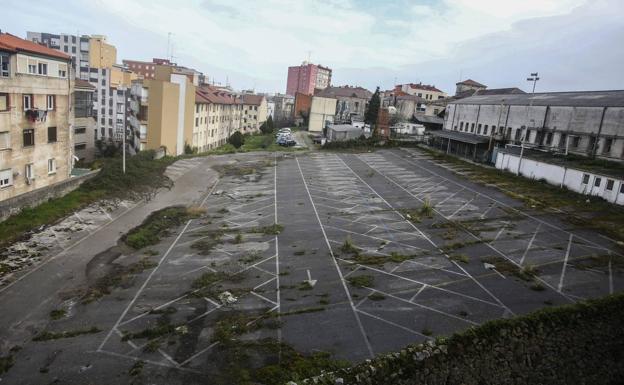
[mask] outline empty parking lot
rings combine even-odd
[[[216,184],[204,186],[207,192],[196,204],[206,209],[206,213],[171,231],[168,237],[148,251],[155,266],[142,273],[130,287],[121,287],[92,304],[81,306],[75,315],[86,324],[96,323],[102,331],[85,337],[89,342],[82,347],[56,341],[45,342],[43,358],[34,353],[31,365],[37,365],[61,346],[74,354],[57,359],[58,368],[49,364],[49,372],[71,384],[88,378],[103,378],[108,375],[138,377],[128,371],[138,363],[150,366],[140,374],[149,383],[191,383],[208,379],[223,381],[233,347],[226,342],[230,336],[241,343],[236,348],[250,351],[244,363],[259,367],[279,362],[286,347],[308,354],[325,351],[335,358],[355,362],[414,343],[468,328],[489,321],[623,290],[621,254],[611,241],[596,234],[580,231],[554,217],[531,209],[496,190],[472,183],[441,166],[416,149],[398,149],[355,154],[317,152],[306,154],[265,154],[249,156],[219,168],[221,176]],[[19,370],[15,372],[36,380],[51,374]],[[76,364],[73,360],[82,355],[89,364]],[[29,364],[18,362],[17,367],[27,368]]]

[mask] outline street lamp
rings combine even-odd
[[[532,93],[534,94],[537,81],[541,80],[540,79],[537,72],[529,74],[531,75],[527,79],[527,81],[533,82]]]

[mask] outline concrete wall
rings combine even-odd
[[[496,160],[496,168],[524,176],[531,179],[539,180],[544,179],[550,184],[557,186],[564,186],[573,191],[587,195],[599,196],[608,201],[615,204],[624,205],[624,178],[617,178],[591,172],[543,162],[531,159],[524,158],[520,162],[520,156],[499,151]],[[609,190],[606,185],[611,181],[613,187]]]
[[[322,132],[326,121],[328,120],[333,122],[333,117],[336,110],[336,99],[313,96],[310,110],[309,125],[308,130],[311,132]]]
[[[157,149],[162,146],[167,147],[167,154],[175,154],[177,143],[177,129],[178,125],[179,109],[178,105],[180,93],[179,85],[164,81],[154,80],[150,82],[149,92],[148,123],[147,149]]]
[[[75,177],[44,187],[34,190],[6,200],[0,201],[0,222],[6,219],[10,216],[19,213],[23,208],[34,207],[51,199],[60,197],[76,189],[84,182],[98,174],[99,170],[95,170],[81,176]]]

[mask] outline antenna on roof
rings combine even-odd
[[[462,80],[462,69],[460,69],[459,73],[459,77],[458,82],[461,82]]]
[[[170,61],[173,61],[172,51],[173,51],[171,47],[171,39],[172,33],[168,31],[167,48],[166,57],[169,58]]]

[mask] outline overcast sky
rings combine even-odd
[[[217,82],[224,83],[227,78],[234,88],[270,92],[285,92],[287,66],[299,64],[310,55],[312,61],[333,68],[333,85],[359,85],[372,89],[378,85],[383,89],[391,88],[393,83],[424,82],[453,94],[458,79],[472,78],[491,87],[518,87],[529,90],[526,76],[538,70],[541,78],[536,91],[624,89],[624,0],[256,0],[93,0],[89,1],[3,0],[0,29],[24,37],[28,30],[57,33],[105,34],[118,50],[118,59],[150,60],[154,57],[166,57],[168,33],[172,33],[173,56],[179,64],[196,68]]]

